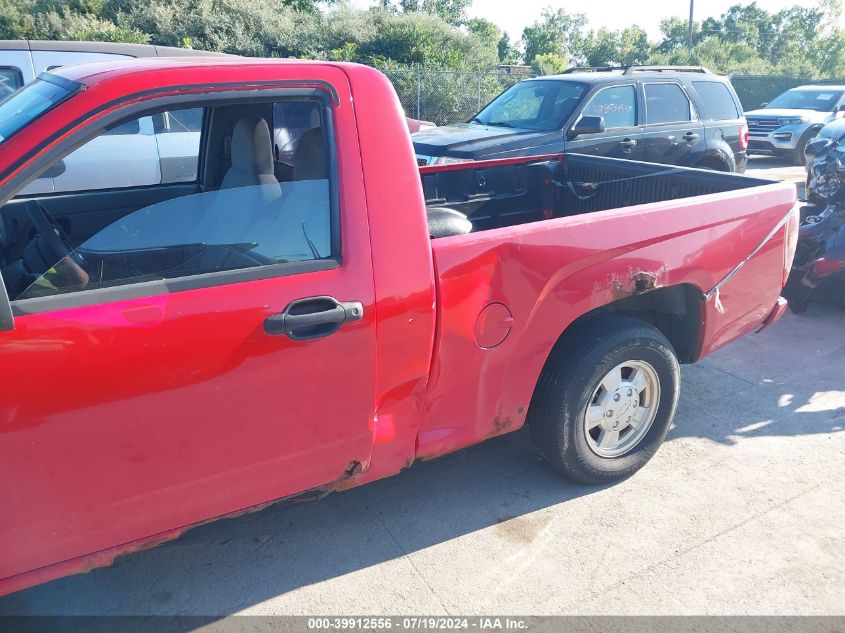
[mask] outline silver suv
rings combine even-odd
[[[783,93],[768,103],[762,104],[760,109],[750,111],[745,113],[749,129],[749,154],[758,154],[782,156],[799,165],[804,165],[804,148],[825,124],[842,116],[845,111],[845,86],[837,85],[808,85],[794,88]]]

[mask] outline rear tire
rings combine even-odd
[[[679,364],[671,344],[659,330],[647,323],[621,315],[607,315],[575,327],[553,351],[541,375],[528,415],[528,422],[535,445],[543,457],[561,474],[580,483],[601,484],[615,482],[631,476],[650,460],[664,440],[676,410],[680,386]]]

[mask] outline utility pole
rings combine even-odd
[[[694,0],[690,0],[690,8],[688,28],[688,49],[691,49],[693,45],[693,22],[694,4]]]

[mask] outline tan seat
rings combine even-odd
[[[278,184],[274,171],[271,136],[267,123],[262,117],[249,116],[241,119],[237,122],[234,128],[231,145],[231,166],[223,177],[221,184],[221,189],[259,185]]]

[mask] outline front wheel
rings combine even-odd
[[[800,139],[797,147],[791,154],[790,159],[793,164],[802,166],[806,165],[806,160],[804,152],[809,141],[817,135],[817,131],[807,133]]]
[[[576,327],[552,353],[541,376],[528,416],[533,441],[543,457],[559,472],[576,481],[593,484],[610,483],[629,477],[648,462],[662,443],[674,416],[680,388],[679,364],[671,344],[659,330],[645,322],[621,315],[608,315]]]

